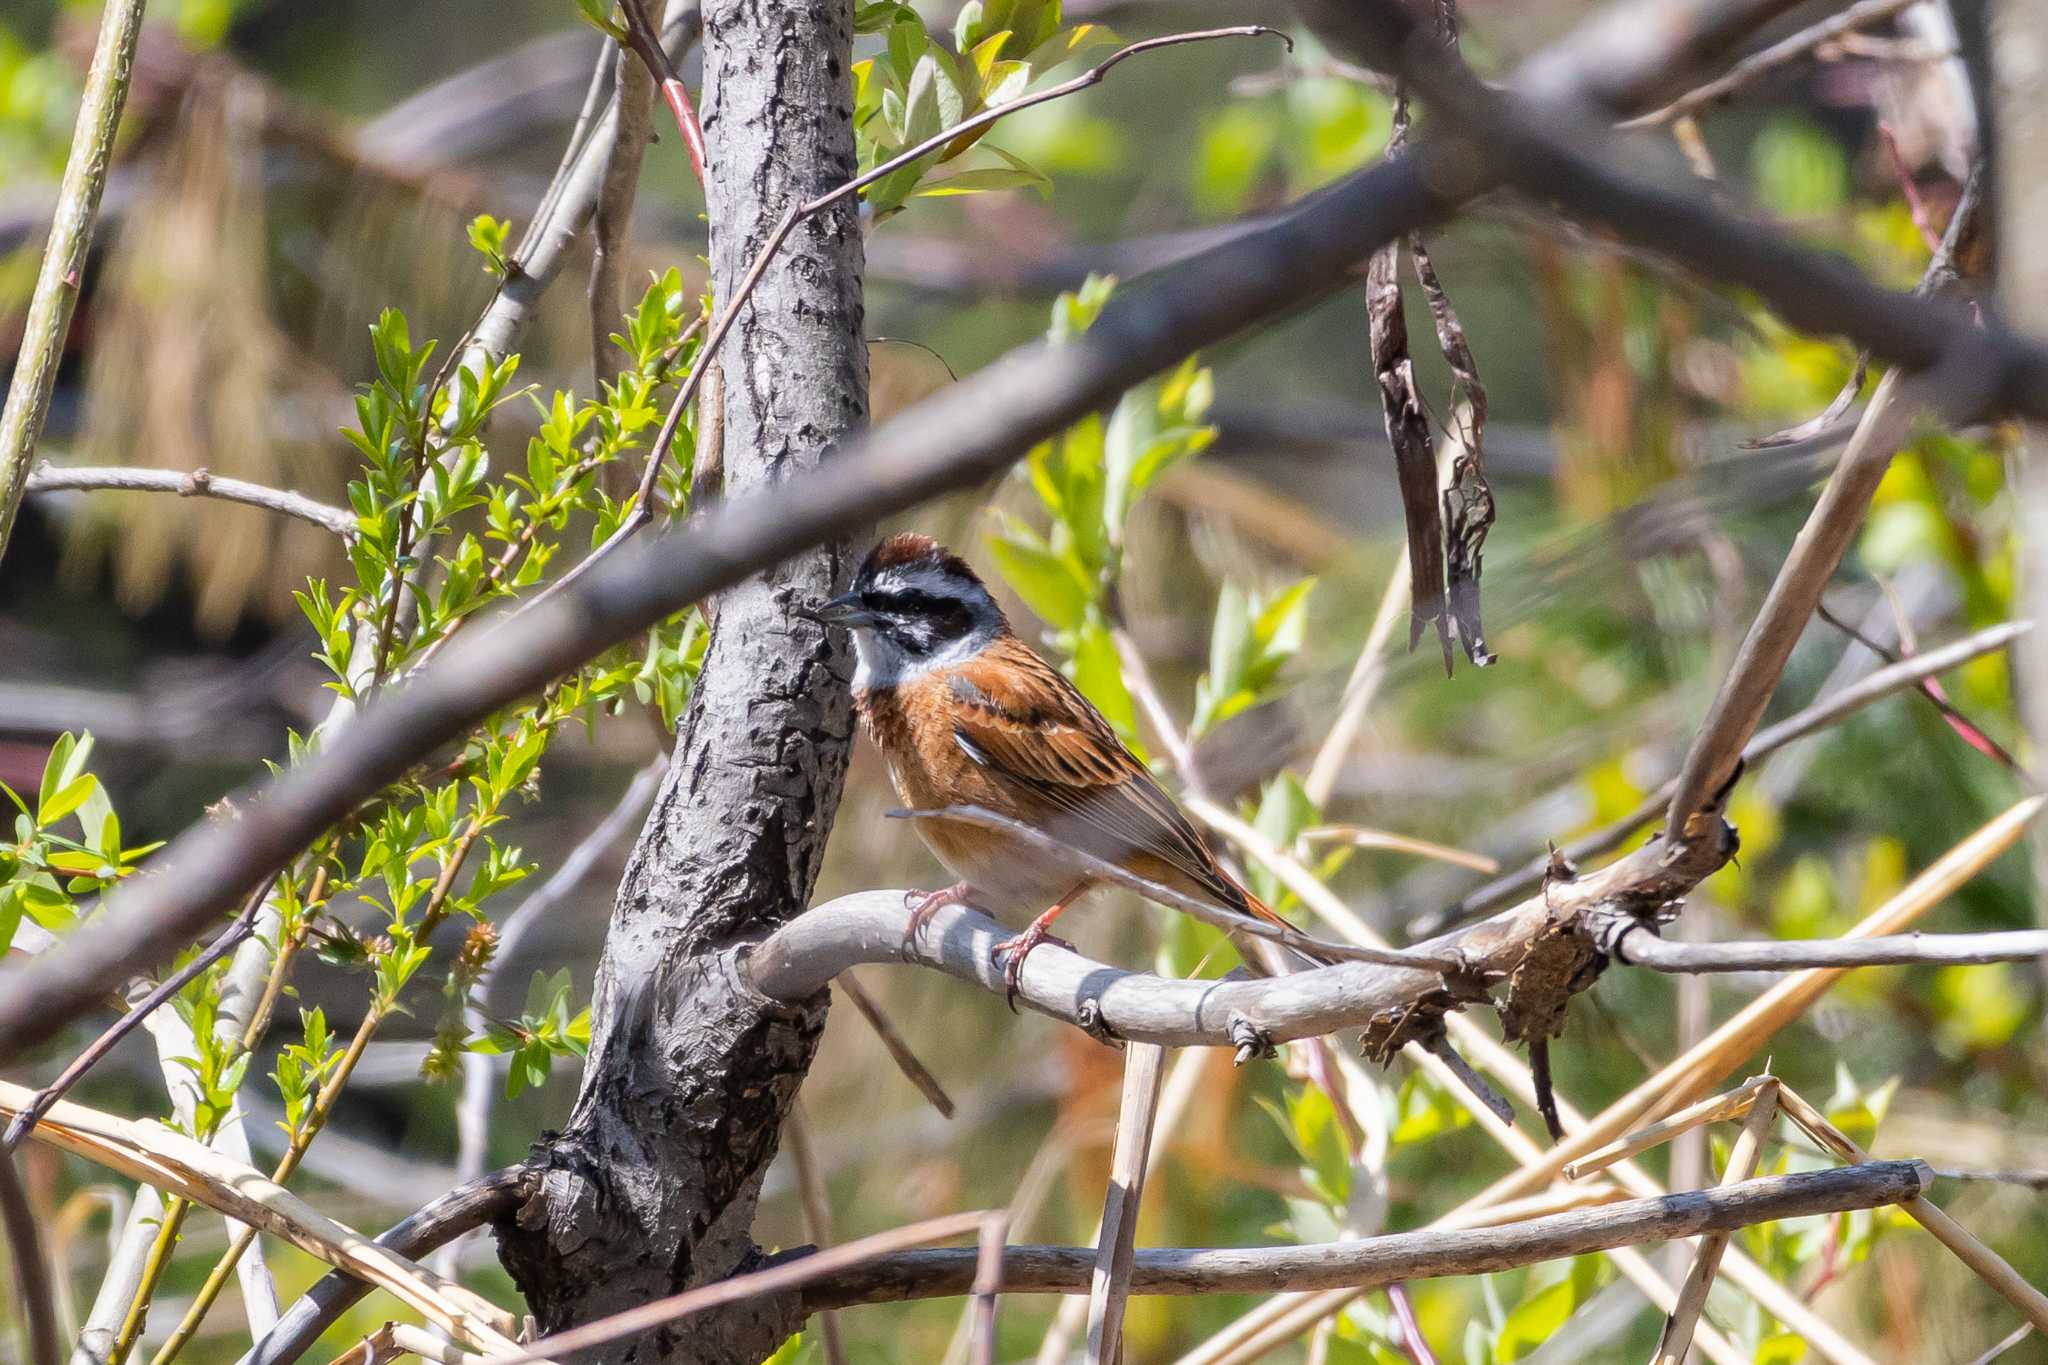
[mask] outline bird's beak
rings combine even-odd
[[[798,606],[793,609],[797,614],[827,625],[836,625],[851,628],[869,625],[876,619],[861,603],[856,593],[848,593],[829,600],[817,607]]]

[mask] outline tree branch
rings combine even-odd
[[[2048,930],[1945,934],[1911,934],[1865,939],[1731,941],[1705,943],[1663,940],[1641,922],[1630,922],[1610,942],[1615,962],[1672,973],[1775,972],[1799,970],[1934,964],[1959,965],[2019,961],[2048,957]]]
[[[1919,0],[1861,0],[1847,9],[1798,32],[1738,62],[1724,74],[1700,86],[1659,109],[1621,124],[1625,128],[1659,126],[1684,118],[1725,99],[1760,78],[1818,50],[1855,31],[1898,15]]]
[[[1486,1273],[1618,1247],[1717,1233],[1791,1217],[1901,1203],[1918,1197],[1932,1183],[1933,1171],[1923,1162],[1901,1160],[1757,1179],[1717,1188],[1606,1204],[1493,1228],[1414,1231],[1329,1244],[1231,1249],[1138,1249],[1131,1285],[1133,1294],[1256,1294],[1344,1288],[1358,1289],[1423,1278]],[[807,1311],[965,1294],[973,1283],[976,1252],[963,1248],[896,1253],[823,1278],[807,1286],[802,1300]],[[1011,1246],[1004,1250],[1002,1288],[1005,1293],[1087,1293],[1094,1256],[1092,1247]],[[1880,1178],[1870,1175],[1880,1166],[1891,1167]]]
[[[490,1173],[461,1185],[400,1221],[374,1239],[376,1244],[415,1261],[472,1230],[510,1215],[530,1196],[538,1181],[538,1174],[524,1167],[514,1167]],[[314,1344],[322,1334],[371,1291],[371,1285],[338,1269],[319,1281],[281,1315],[275,1326],[243,1356],[238,1365],[289,1365]]]
[[[1721,863],[1725,849],[1707,838],[1670,848],[1657,844],[1477,925],[1416,945],[1416,957],[1459,960],[1467,984],[1428,968],[1352,962],[1283,976],[1248,980],[1171,980],[1096,963],[1049,942],[1027,957],[1019,984],[1020,1001],[1101,1037],[1179,1046],[1227,1046],[1254,1054],[1266,1045],[1351,1028],[1365,1029],[1367,1048],[1377,1056],[1433,1031],[1428,1023],[1484,993],[1479,989],[1530,963],[1538,939],[1552,939],[1577,918],[1603,909],[1621,915],[1664,904]],[[979,911],[956,905],[939,909],[915,941],[905,942],[909,914],[901,891],[868,891],[839,898],[795,918],[755,945],[737,950],[736,972],[751,989],[783,1002],[807,999],[840,973],[864,963],[913,961],[998,993],[1005,989],[1003,972],[989,954],[1005,930]]]
[[[319,502],[298,493],[231,478],[216,476],[204,469],[187,472],[165,469],[106,467],[60,467],[44,461],[28,478],[26,492],[125,490],[175,493],[181,496],[203,496],[247,504],[306,521],[347,539],[356,532],[356,516],[347,509]]]

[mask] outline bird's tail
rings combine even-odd
[[[1299,934],[1298,929],[1248,888],[1227,873],[1223,873],[1226,881],[1242,897],[1244,910],[1253,917]],[[1335,960],[1309,949],[1288,946],[1290,950],[1320,965],[1333,965]]]

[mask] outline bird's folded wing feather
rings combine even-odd
[[[1242,892],[1220,872],[1209,849],[1184,814],[1122,742],[1106,719],[1064,676],[1020,642],[1009,649],[993,647],[951,672],[948,680],[960,704],[954,711],[954,738],[971,760],[1030,788],[1072,820],[1056,832],[1092,854],[1121,864],[1133,853],[1151,854],[1185,875],[1226,907],[1242,908]]]

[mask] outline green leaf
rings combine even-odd
[[[18,885],[0,886],[0,959],[4,959],[9,950],[23,913],[22,888]]]
[[[43,928],[55,933],[69,929],[73,923],[75,916],[72,902],[62,892],[40,880],[17,882],[17,896],[22,909]]]
[[[1077,631],[1073,649],[1073,677],[1076,685],[1098,708],[1124,741],[1142,758],[1143,754],[1138,744],[1135,703],[1124,679],[1115,642],[1106,626],[1099,620],[1090,620]]]
[[[1788,114],[1773,117],[1756,138],[1750,149],[1749,164],[1759,201],[1776,216],[1797,219],[1822,218],[1840,211],[1849,197],[1849,171],[1847,157],[1832,135],[1802,117]]]
[[[922,186],[915,192],[921,197],[937,197],[958,196],[1022,188],[1036,189],[1045,197],[1049,197],[1050,180],[1042,174],[1028,168],[995,167],[964,170],[928,185]]]
[[[1207,218],[1225,218],[1239,215],[1248,207],[1253,193],[1274,158],[1282,130],[1279,112],[1271,103],[1233,101],[1208,117],[1197,137],[1193,156],[1187,160],[1190,196],[1197,211]]]
[[[1078,290],[1063,292],[1056,299],[1053,306],[1050,339],[1056,343],[1070,340],[1085,332],[1100,315],[1116,288],[1116,277],[1091,273]]]
[[[1093,595],[1089,584],[1067,559],[1053,552],[1035,532],[1014,517],[1006,517],[1007,530],[988,536],[989,550],[1003,579],[1042,620],[1057,631],[1071,631],[1080,628]]]
[[[90,774],[84,774],[44,798],[39,805],[37,819],[39,824],[47,827],[80,808],[92,794],[98,784],[96,778]]]
[[[1765,1338],[1759,1342],[1754,1357],[1754,1365],[1799,1365],[1808,1358],[1808,1349],[1804,1338],[1793,1332],[1782,1331]]]
[[[1571,1274],[1564,1279],[1527,1295],[1510,1313],[1494,1343],[1493,1358],[1495,1365],[1512,1365],[1550,1339],[1578,1309],[1598,1286],[1597,1257],[1581,1257],[1574,1261]]]
[[[479,214],[469,223],[467,232],[469,244],[486,259],[486,273],[502,277],[509,271],[508,245],[511,222],[499,220],[489,214]]]
[[[1397,1096],[1395,1125],[1390,1139],[1394,1145],[1428,1141],[1441,1135],[1470,1125],[1474,1120],[1470,1111],[1444,1087],[1426,1073],[1416,1069],[1403,1083]]]
[[[66,732],[61,734],[53,744],[45,763],[41,779],[38,801],[39,809],[48,807],[58,791],[71,782],[75,775],[68,771],[77,742],[72,734]]]

